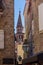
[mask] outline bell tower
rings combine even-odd
[[[23,27],[21,17],[21,11],[19,11],[19,15],[17,25],[16,29],[17,27],[17,34],[16,32],[17,41],[23,41]]]

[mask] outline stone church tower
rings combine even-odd
[[[16,30],[17,30],[15,36],[16,37],[15,48],[16,60],[16,64],[18,61],[18,65],[20,63],[21,65],[21,60],[19,63],[19,58],[18,60],[19,56],[23,58],[23,51],[22,46],[24,37],[23,28],[21,16],[21,11],[19,11],[19,14],[17,23]],[[21,52],[20,53],[20,51],[21,51]]]
[[[17,31],[16,36],[17,42],[22,41],[23,41],[23,35],[24,37],[23,28],[21,17],[21,12],[19,10],[19,15],[17,25],[16,29],[17,27]]]
[[[14,62],[13,58],[14,60],[14,0],[0,0],[0,65],[6,64],[4,65],[8,64],[6,65],[10,64],[13,65],[14,64],[13,60]]]

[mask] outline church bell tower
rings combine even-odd
[[[21,41],[23,41],[23,27],[21,17],[21,11],[19,11],[19,15],[17,25],[16,29],[17,29],[16,37],[18,42]]]

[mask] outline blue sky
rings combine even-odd
[[[25,0],[15,0],[15,8],[14,6],[15,10],[14,14],[15,18],[14,17],[15,21],[15,30],[16,28],[17,23],[19,12],[20,11],[21,11],[21,15],[23,27],[24,25],[24,18],[23,13],[25,4]],[[16,33],[16,30],[15,31]]]

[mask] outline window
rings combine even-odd
[[[3,2],[5,1],[1,0],[0,1],[0,12],[3,12],[4,8],[4,3]]]
[[[3,64],[14,64],[14,59],[12,58],[4,58],[3,60]]]
[[[4,49],[4,30],[0,30],[0,49]]]

